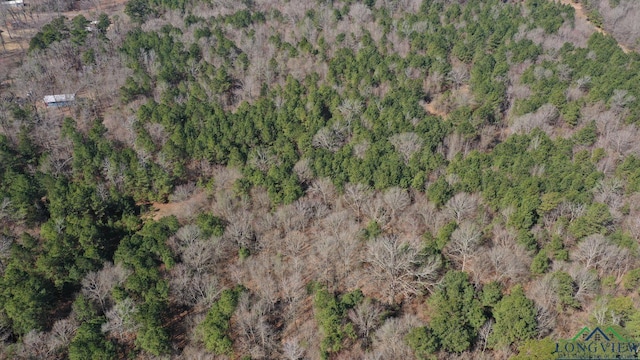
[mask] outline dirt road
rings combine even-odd
[[[561,3],[573,7],[575,11],[575,17],[588,23],[598,32],[602,34],[607,35],[613,36],[603,29],[595,25],[589,21],[588,15],[582,5],[582,4],[574,2],[573,0],[560,0]],[[617,41],[617,38],[616,41],[623,52],[628,53],[632,51],[631,49]]]

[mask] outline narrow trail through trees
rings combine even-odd
[[[560,0],[560,3],[574,7],[576,19],[582,20],[586,22],[591,26],[598,32],[605,35],[614,36],[605,30],[597,26],[590,21],[589,17],[581,3],[577,3],[572,0]],[[624,53],[629,53],[633,50],[621,43],[616,39],[618,46],[622,49]]]

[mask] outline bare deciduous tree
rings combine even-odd
[[[280,296],[280,289],[279,287],[280,283],[277,278],[282,275],[282,263],[278,264],[275,262],[273,257],[266,253],[259,253],[253,260],[252,264],[247,264],[246,267],[251,272],[250,277],[255,284],[255,292],[260,296],[261,300],[260,304],[265,307],[269,307],[269,310],[274,307]]]
[[[434,204],[428,201],[423,195],[417,194],[416,196],[416,200],[414,205],[416,213],[425,227],[433,233],[437,232],[442,222],[443,218]]]
[[[452,160],[458,153],[462,153],[466,155],[470,149],[470,145],[469,140],[465,139],[464,135],[457,132],[453,132],[446,136],[444,142],[443,141],[444,146],[440,149],[442,153],[448,160]]]
[[[479,339],[482,343],[482,349],[483,353],[485,351],[488,344],[489,338],[493,330],[493,323],[494,325],[493,319],[489,319],[478,331],[478,337]]]
[[[585,92],[576,86],[570,86],[566,91],[566,97],[567,101],[575,101],[585,96]]]
[[[283,276],[280,283],[281,295],[286,304],[286,308],[284,312],[283,318],[290,322],[295,322],[298,318],[302,309],[302,307],[306,292],[305,285],[303,278],[303,267],[300,261],[293,260],[291,267],[292,269],[290,274]]]
[[[220,190],[229,191],[238,179],[242,177],[242,175],[239,170],[234,168],[228,167],[221,167],[217,168],[214,168],[214,176],[216,188],[219,192]],[[217,197],[216,200],[220,200]]]
[[[525,250],[519,245],[512,243],[509,245],[498,245],[488,250],[486,257],[488,261],[487,265],[491,267],[494,279],[503,282],[518,282],[523,280],[529,273],[529,267],[531,262],[531,258],[527,254]]]
[[[581,90],[589,90],[589,88],[591,85],[591,76],[587,75],[582,77],[577,80],[576,81],[576,86]]]
[[[173,192],[169,197],[169,201],[174,202],[178,202],[186,200],[193,195],[196,190],[196,185],[192,181],[187,183],[176,186]]]
[[[512,126],[513,131],[519,133],[530,133],[534,128],[539,128],[549,134],[551,134],[553,129],[552,127],[555,123],[559,116],[559,113],[556,107],[550,104],[545,104],[536,111],[536,112],[523,115],[515,119]]]
[[[477,224],[465,221],[451,234],[451,241],[447,244],[446,251],[449,255],[458,260],[461,264],[461,270],[464,271],[468,258],[474,254],[480,244],[482,234]]]
[[[353,152],[354,156],[362,160],[363,159],[365,158],[366,152],[369,148],[370,144],[367,140],[362,140],[364,141],[358,142],[359,143],[353,145]]]
[[[314,136],[312,140],[312,145],[315,147],[322,148],[334,152],[340,149],[345,143],[347,139],[348,135],[348,131],[347,126],[337,122],[331,127],[324,127],[319,130]]]
[[[372,352],[367,354],[367,359],[408,359],[413,357],[413,353],[404,340],[406,336],[411,329],[420,325],[416,318],[405,316],[401,318],[393,318],[389,319],[375,332],[372,344]]]
[[[290,360],[299,360],[303,358],[305,354],[304,348],[300,345],[299,341],[293,340],[289,340],[284,342],[282,350],[284,355],[285,359]]]
[[[598,299],[595,304],[592,313],[593,317],[594,317],[598,324],[603,324],[607,323],[607,317],[609,313],[608,303],[608,299],[605,297]]]
[[[613,208],[618,208],[622,200],[622,195],[624,188],[624,183],[620,179],[616,178],[609,178],[611,179],[603,180],[599,181],[594,189],[594,200],[598,202],[604,203]]]
[[[5,221],[12,217],[13,208],[11,199],[7,197],[0,202],[0,221]]]
[[[326,204],[330,204],[334,200],[335,194],[335,187],[329,178],[321,178],[313,181],[313,182],[307,191],[310,196],[317,196],[321,198],[322,202]]]
[[[627,155],[631,153],[636,153],[638,149],[637,139],[638,135],[638,130],[634,125],[630,125],[618,130],[609,133],[604,136],[604,141],[608,147],[616,152],[619,156],[623,156]]]
[[[346,228],[343,233],[336,237],[337,241],[334,251],[335,251],[334,260],[336,264],[337,274],[338,279],[342,282],[349,278],[361,261],[361,243],[358,237],[358,226],[353,226]],[[345,285],[350,286],[352,285],[349,281]]]
[[[406,132],[391,136],[389,139],[390,143],[394,146],[395,150],[400,154],[405,164],[408,164],[412,156],[417,153],[422,149],[423,144],[423,140],[416,133],[412,132]]]
[[[199,305],[204,308],[208,306],[217,298],[221,291],[221,287],[219,286],[217,277],[211,274],[195,272],[191,270],[184,264],[177,264],[171,271],[171,275],[169,283],[170,293],[174,302],[182,305],[193,306]]]
[[[318,269],[317,274],[319,280],[328,285],[331,290],[336,285],[337,277],[336,265],[333,259],[337,251],[338,244],[340,240],[336,237],[328,234],[325,236],[321,236],[314,244],[314,254],[318,257],[318,262],[324,265]]]
[[[571,75],[573,71],[567,64],[562,63],[557,66],[557,74],[561,81],[568,81],[571,79]]]
[[[624,109],[626,105],[636,100],[634,96],[629,94],[627,90],[623,90],[615,89],[612,96],[610,102],[611,107],[614,112],[619,113]]]
[[[213,212],[218,215],[227,220],[233,218],[238,217],[238,213],[241,213],[244,209],[246,204],[242,200],[237,197],[225,186],[215,193],[213,205]],[[228,175],[230,178],[232,175],[225,174],[221,176],[225,182],[231,183],[232,179],[226,179]],[[232,186],[232,184],[228,184],[228,186]]]
[[[202,235],[201,229],[197,225],[193,224],[189,224],[182,227],[177,231],[175,235],[179,241],[179,247],[187,247],[191,245],[201,239]]]
[[[375,239],[369,245],[367,259],[372,268],[372,273],[381,290],[389,302],[394,302],[397,295],[409,296],[420,292],[431,287],[435,284],[440,266],[440,258],[432,257],[422,261],[418,257],[418,251],[399,240],[398,236],[383,236]]]
[[[304,251],[308,248],[309,244],[309,238],[305,233],[294,231],[286,234],[285,238],[283,240],[283,253],[288,256],[292,258],[296,258],[302,255]]]
[[[611,244],[609,244],[605,237],[599,234],[595,234],[587,237],[579,243],[575,251],[573,251],[571,255],[575,260],[580,262],[588,269],[594,269],[603,272],[614,268],[613,264],[617,263],[617,257],[621,255],[618,246]]]
[[[554,281],[552,276],[548,274],[541,278],[534,281],[529,288],[527,292],[527,296],[533,300],[539,307],[547,309],[554,309],[558,301],[558,295],[556,291],[556,282]]]
[[[23,340],[23,344],[24,346],[21,352],[22,352],[25,358],[46,359],[50,358],[53,353],[53,349],[50,348],[49,343],[49,339],[50,335],[47,333],[33,330],[24,335]]]
[[[97,272],[89,272],[81,282],[83,294],[100,305],[103,310],[106,310],[107,305],[111,295],[111,291],[114,286],[122,284],[129,274],[129,271],[118,264],[114,266],[112,263],[108,262],[103,267],[103,269]]]
[[[55,350],[67,347],[73,338],[77,329],[79,325],[73,318],[59,320],[54,323],[51,330],[51,342],[50,346],[52,350]]]
[[[542,338],[546,336],[553,331],[556,327],[557,318],[558,314],[554,309],[536,306],[537,311],[536,320],[537,322],[538,338]]]
[[[279,160],[276,155],[271,152],[270,150],[263,147],[257,147],[250,153],[248,161],[247,161],[249,165],[263,172],[267,172],[270,168],[279,164]]]
[[[355,325],[359,335],[367,345],[368,344],[370,333],[380,325],[383,308],[378,304],[370,300],[365,300],[353,309],[350,310],[348,314],[349,318],[353,323]]]
[[[558,216],[566,216],[570,222],[571,222],[583,215],[586,210],[584,204],[568,202],[564,201],[558,205]]]
[[[569,273],[572,277],[576,286],[575,294],[574,295],[575,299],[583,303],[587,300],[596,295],[599,287],[599,280],[597,275],[585,268],[580,266],[573,266],[569,271]]]
[[[223,253],[223,246],[221,243],[220,238],[214,237],[209,240],[200,240],[192,243],[182,249],[181,256],[183,262],[192,269],[198,273],[203,273],[211,268]]]
[[[389,208],[392,219],[396,218],[399,212],[403,211],[406,208],[411,204],[411,199],[409,195],[406,190],[397,187],[393,187],[385,191],[383,198],[385,203]]]
[[[314,176],[309,159],[305,158],[300,160],[295,164],[293,169],[299,180],[304,183],[307,183],[313,180]]]
[[[599,135],[603,136],[606,140],[610,137],[612,133],[620,129],[621,125],[620,116],[612,111],[610,110],[604,110],[600,109],[600,106],[604,106],[603,104],[598,104],[599,106],[595,105],[590,108],[588,107],[583,110],[585,117],[591,115],[591,120],[595,120],[597,130]],[[588,114],[592,112],[595,114]]]
[[[10,255],[11,251],[11,246],[13,243],[13,238],[9,236],[2,234],[0,237],[0,275],[4,274],[5,265],[6,267],[6,262]]]
[[[351,131],[352,123],[361,113],[362,109],[362,104],[360,101],[351,99],[345,99],[339,107],[338,105],[338,110],[343,117],[346,123],[347,131],[349,132]]]
[[[537,319],[539,336],[543,337],[554,329],[556,325],[557,311],[555,310],[558,302],[557,283],[549,273],[542,278],[534,281],[527,291],[527,296],[535,302],[537,311]]]
[[[251,298],[248,293],[244,293],[239,301],[237,309],[235,313],[236,322],[234,324],[238,335],[237,340],[241,349],[245,352],[250,354],[251,358],[260,359],[271,359],[275,357],[277,348],[276,335],[272,325],[268,322],[268,317],[270,310],[270,305],[265,305],[262,301],[258,301],[252,304]]]
[[[343,198],[346,203],[355,213],[357,218],[360,218],[364,206],[371,200],[372,194],[371,189],[365,185],[361,184],[353,184],[349,183],[345,185],[344,195]]]
[[[126,298],[118,303],[105,313],[107,319],[106,323],[102,324],[102,331],[105,332],[111,333],[118,337],[122,340],[134,332],[135,332],[138,326],[134,320],[134,316],[137,310],[132,298]]]
[[[358,23],[365,24],[373,20],[373,16],[370,8],[363,4],[357,3],[350,7],[349,15],[355,19]]]
[[[159,148],[163,147],[171,134],[167,133],[167,132],[162,124],[154,122],[148,122],[144,126],[155,145]]]
[[[388,207],[380,196],[377,196],[372,199],[365,203],[364,202],[363,211],[364,215],[371,220],[376,222],[380,227],[386,227],[387,225],[392,219],[390,212]]]
[[[425,79],[423,85],[423,89],[424,87],[426,93],[435,94],[442,92],[442,89],[445,82],[444,81],[445,79],[443,75],[437,71],[434,71],[429,73]]]
[[[246,248],[251,249],[254,247],[256,239],[256,235],[252,225],[251,226],[253,217],[249,212],[243,212],[236,214],[231,218],[228,218],[229,223],[225,229],[224,238],[227,239],[240,248]]]
[[[310,205],[312,204],[302,201],[282,207],[277,211],[276,216],[278,223],[284,232],[287,233],[291,231],[304,231],[305,228],[308,222],[313,216],[313,209]]]
[[[448,73],[447,80],[451,82],[454,86],[457,89],[469,81],[469,73],[465,66],[456,66]]]
[[[462,192],[455,195],[445,204],[445,213],[449,219],[453,220],[459,223],[463,220],[472,218],[476,213],[480,201],[477,194],[471,194]]]

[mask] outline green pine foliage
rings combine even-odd
[[[553,339],[547,337],[539,340],[533,339],[525,341],[518,347],[518,354],[511,358],[515,360],[552,360],[557,359],[557,354],[554,354],[556,346],[556,344]]]
[[[633,290],[637,289],[640,284],[640,269],[633,269],[626,273],[622,280],[623,286],[626,290]]]
[[[203,236],[207,237],[214,236],[222,236],[224,232],[225,226],[224,221],[218,217],[211,214],[201,213],[196,217],[196,223],[199,227],[203,233]]]
[[[560,311],[566,308],[580,308],[580,303],[574,298],[575,288],[575,284],[573,279],[568,273],[561,271],[557,271],[551,274],[556,294],[559,300],[558,305]]]
[[[550,260],[547,254],[546,250],[543,249],[534,257],[531,266],[531,270],[532,274],[539,275],[545,273],[549,268],[550,264]]]
[[[498,282],[493,281],[483,286],[480,298],[483,306],[492,308],[496,306],[503,297],[503,286]]]
[[[67,19],[64,17],[59,17],[54,19],[43,27],[41,31],[36,34],[31,40],[29,46],[30,51],[46,49],[50,44],[70,37],[68,25],[65,23]]]
[[[439,347],[438,340],[433,334],[430,328],[426,327],[418,327],[411,330],[405,339],[407,343],[412,349],[418,359],[428,359],[433,358]]]
[[[0,295],[0,299],[3,311],[11,321],[11,327],[16,334],[25,334],[34,329],[39,330],[43,329],[47,320],[46,311],[51,309],[55,296],[53,284],[41,275],[30,268],[21,268],[29,263],[27,262],[20,264],[16,264],[12,263],[5,269],[1,284],[3,291]],[[18,251],[25,251],[22,249],[15,249]],[[15,247],[20,247],[20,245],[15,245]]]
[[[212,352],[219,355],[228,354],[232,353],[233,340],[230,337],[229,329],[230,325],[229,322],[236,308],[240,296],[243,291],[242,287],[237,287],[233,289],[228,289],[222,292],[219,299],[214,303],[208,312],[204,322],[199,326],[203,336],[204,344],[208,351]]]
[[[78,329],[75,336],[72,340],[69,346],[69,359],[74,360],[82,360],[86,359],[95,360],[106,360],[118,358],[115,345],[105,338],[101,330],[102,319],[93,319],[82,324]]]
[[[510,294],[504,297],[501,301],[497,303],[492,312],[495,322],[492,333],[489,339],[490,344],[495,347],[500,347],[527,340],[534,338],[537,334],[537,322],[536,318],[537,312],[534,302],[525,296],[523,289],[519,284],[512,289]]]
[[[359,290],[345,294],[339,297],[329,292],[322,286],[315,290],[314,303],[315,316],[319,326],[322,331],[322,339],[320,347],[321,355],[325,359],[330,357],[331,354],[339,352],[343,347],[345,340],[349,338],[354,339],[356,336],[353,324],[346,321],[346,312],[365,298]]]
[[[464,272],[450,271],[445,275],[439,288],[430,299],[430,306],[433,310],[430,326],[442,349],[446,351],[459,353],[468,349],[476,339],[479,329],[484,323],[486,318],[483,312],[482,305],[468,279],[468,275]]]

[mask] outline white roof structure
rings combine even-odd
[[[54,95],[47,95],[43,97],[44,102],[48,104],[53,103],[67,102],[71,102],[75,101],[75,94],[58,94]]]
[[[10,6],[24,6],[24,0],[12,0],[10,1],[4,1],[0,2],[0,4]]]

